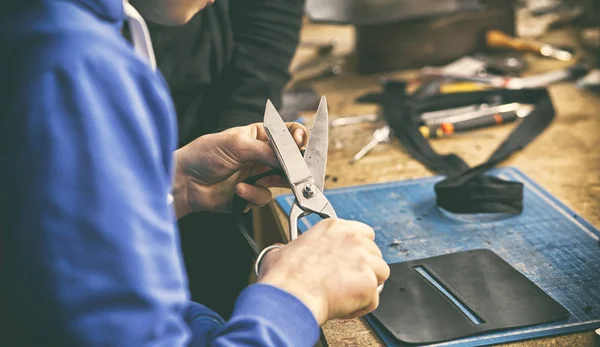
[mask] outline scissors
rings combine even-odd
[[[250,184],[254,184],[262,178],[273,175],[286,176],[295,198],[289,213],[290,242],[298,238],[298,220],[313,213],[318,215],[322,218],[338,218],[335,210],[323,193],[327,159],[328,139],[328,114],[326,98],[322,96],[315,118],[307,146],[304,153],[301,152],[280,115],[271,102],[267,101],[264,117],[264,126],[270,142],[282,169],[274,169],[247,179],[243,182]],[[280,247],[276,245],[267,247],[261,251],[247,231],[241,218],[246,202],[237,196],[234,196],[233,209],[238,223],[238,227],[257,257],[255,264],[255,272],[258,276],[260,259],[271,247]],[[381,293],[383,284],[377,288],[377,292]]]
[[[289,213],[290,242],[298,238],[298,220],[313,213],[318,215],[322,218],[337,218],[335,210],[323,193],[328,150],[328,114],[326,98],[322,97],[317,111],[306,149],[302,155],[281,117],[270,101],[267,102],[264,118],[264,124],[270,143],[287,178],[295,198]],[[381,293],[383,284],[377,288],[377,292]]]
[[[267,101],[264,117],[264,125],[270,143],[287,178],[295,198],[289,213],[289,220],[290,242],[298,238],[298,220],[304,217],[314,213],[323,218],[337,218],[335,210],[323,193],[327,159],[328,141],[328,114],[326,98],[322,97],[317,111],[306,149],[302,154],[281,117],[271,102]]]

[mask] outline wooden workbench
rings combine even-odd
[[[528,147],[503,164],[517,167],[594,225],[600,228],[600,98],[575,89],[572,84],[562,82],[549,89],[558,114],[553,124]],[[394,181],[435,175],[405,153],[396,140],[388,144],[381,144],[365,157],[350,168],[348,162],[357,151],[369,141],[376,124],[358,124],[331,129],[327,172],[326,189],[357,185]],[[376,106],[354,105],[353,100],[358,96],[368,91],[378,90],[378,76],[361,76],[345,71],[342,76],[316,83],[315,87],[319,93],[326,95],[328,99],[330,118],[342,115],[353,115],[376,111]],[[471,165],[475,165],[487,158],[512,129],[512,124],[474,132],[462,137],[434,140],[433,147],[440,153],[456,153]],[[362,319],[331,321],[325,325],[324,330],[330,346],[382,346],[380,340]],[[303,40],[325,42],[335,37],[338,44],[336,51],[342,53],[352,51],[353,31],[350,27],[305,25],[302,36]],[[529,341],[507,345],[514,347],[571,346],[593,346],[592,333],[586,333],[547,339]],[[256,228],[264,230],[276,228],[281,236],[287,234],[287,216],[273,204],[257,212]],[[528,57],[532,65],[527,73],[536,73],[562,67],[562,63]],[[545,39],[551,42],[572,41],[573,33],[567,30],[549,35]],[[308,58],[311,52],[307,49],[299,49],[294,65]],[[278,237],[267,233],[263,242],[268,244]],[[275,191],[281,193],[290,191]]]

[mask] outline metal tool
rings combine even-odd
[[[487,74],[483,76],[474,75],[468,71],[464,72],[447,72],[440,68],[430,67],[422,68],[420,72],[422,76],[429,77],[433,77],[443,79],[448,79],[465,81],[469,81],[488,85],[499,88],[505,88],[511,80],[518,78],[514,77],[512,78],[510,77]]]
[[[480,108],[485,107],[484,104],[474,104],[476,105],[471,105],[439,110],[426,112],[420,115],[420,122],[427,125],[431,124],[435,124],[436,120],[441,119],[446,119],[453,116],[461,115],[467,113],[478,111]]]
[[[508,81],[506,88],[511,89],[536,88],[545,87],[554,83],[576,79],[585,76],[589,71],[589,67],[584,64],[576,64],[576,65],[561,69],[548,72],[520,78],[514,78]]]
[[[297,224],[299,219],[314,213],[323,218],[337,218],[335,210],[323,193],[327,158],[328,140],[328,113],[325,96],[323,97],[317,111],[308,144],[303,156],[281,117],[271,102],[267,102],[264,118],[264,124],[270,143],[289,182],[292,191],[295,197],[295,201],[291,206],[289,216],[290,242],[298,237],[298,228]],[[380,285],[377,289],[380,293],[384,285]]]
[[[539,54],[543,56],[552,58],[563,61],[568,61],[573,59],[573,54],[566,50],[546,44],[531,40],[526,40],[512,37],[496,30],[489,30],[486,36],[487,45],[492,48],[507,48],[522,52],[531,52]]]
[[[513,89],[536,88],[545,87],[551,84],[583,76],[589,70],[584,64],[577,64],[569,67],[544,73],[523,77],[511,77],[487,74],[486,76],[476,76],[460,73],[446,73],[437,68],[425,68],[421,70],[421,74],[425,76],[450,79],[471,81],[486,84],[498,88]]]
[[[532,105],[522,105],[520,109],[503,112],[491,112],[451,123],[442,123],[430,125],[420,126],[419,130],[425,138],[437,138],[451,136],[456,136],[457,133],[462,133],[481,128],[513,122],[518,119],[525,117],[532,111],[533,107]]]
[[[478,106],[477,108],[471,109],[474,106],[468,106],[464,108],[466,112],[452,114],[442,117],[423,119],[423,123],[426,125],[435,125],[451,123],[459,123],[491,115],[511,112],[515,112],[519,118],[525,117],[533,108],[533,106],[516,103],[508,103],[510,104],[496,105],[489,105],[483,104]]]
[[[353,116],[339,117],[334,119],[329,122],[332,127],[336,127],[348,125],[369,122],[374,122],[379,119],[379,115],[375,114],[365,114],[361,115]]]
[[[288,130],[280,115],[270,101],[267,102],[264,118],[264,124],[270,142],[286,176],[296,199],[290,211],[290,240],[296,239],[298,235],[297,220],[314,212],[324,218],[337,218],[335,211],[323,193],[327,158],[328,138],[328,113],[325,98],[322,98],[317,112],[308,145],[303,156]]]
[[[350,162],[351,165],[356,162],[362,158],[380,143],[385,142],[390,142],[390,132],[391,134],[390,126],[386,125],[374,131],[373,135],[373,139],[354,156]]]

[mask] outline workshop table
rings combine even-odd
[[[524,150],[516,154],[503,164],[517,167],[583,217],[596,226],[600,228],[600,98],[576,89],[571,83],[561,83],[551,87],[550,92],[558,115],[550,127]],[[407,154],[395,139],[390,144],[380,144],[361,160],[349,167],[349,159],[369,141],[378,124],[364,123],[330,129],[329,153],[325,189],[419,178],[435,175]],[[341,76],[315,83],[314,87],[319,93],[327,96],[329,108],[330,119],[343,115],[355,115],[378,111],[376,106],[354,104],[354,98],[367,92],[379,90],[378,76],[360,76],[346,71]],[[468,133],[460,137],[431,140],[432,146],[440,153],[456,153],[472,166],[486,159],[512,129],[514,125],[505,125]],[[323,327],[330,346],[379,346],[383,345],[371,328],[361,319],[330,321]],[[255,212],[255,230],[261,230],[260,243],[266,246],[287,236],[287,216],[273,203]],[[352,27],[306,24],[302,33],[302,40],[324,43],[333,38],[338,42],[336,53],[352,52],[353,32]],[[570,346],[591,346],[593,342],[593,333],[579,334],[514,343],[505,345],[515,347]],[[563,67],[565,63],[532,57],[526,57],[531,64],[527,74],[533,74]],[[544,39],[554,43],[567,42],[573,44],[574,31],[564,30],[547,35]],[[311,50],[300,48],[293,63],[297,64],[310,57]],[[275,194],[290,194],[289,190],[274,190]],[[409,76],[412,72],[404,72],[393,76]],[[275,234],[267,232],[277,230]]]

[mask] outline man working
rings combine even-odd
[[[132,6],[119,0],[4,0],[0,5],[1,46],[0,83],[1,192],[3,329],[0,346],[179,346],[190,345],[239,346],[312,346],[318,337],[318,326],[331,318],[360,316],[373,310],[378,304],[377,286],[387,278],[390,272],[373,240],[373,229],[358,222],[325,220],[291,243],[266,254],[257,283],[240,293],[228,323],[203,306],[187,301],[188,295],[174,219],[195,211],[229,212],[232,197],[235,193],[257,207],[270,201],[268,187],[283,184],[272,177],[256,187],[239,183],[247,176],[278,165],[260,123],[205,136],[176,151],[176,130],[173,106],[161,76],[153,70],[154,60],[144,23]],[[135,3],[147,18],[169,24],[181,24],[206,5],[207,0],[140,0]],[[136,46],[134,51],[119,33],[127,14]],[[288,125],[299,146],[306,142],[306,131],[298,124]],[[197,232],[216,232],[208,228]]]
[[[185,25],[177,27],[153,23],[149,17],[148,24],[158,66],[169,86],[177,114],[179,146],[183,147],[200,136],[221,131],[236,126],[243,126],[262,121],[266,99],[271,100],[277,108],[281,108],[282,90],[289,79],[288,67],[298,44],[305,0],[219,0],[198,13]],[[201,302],[225,317],[230,315],[236,298],[248,283],[248,271],[252,266],[254,255],[239,231],[237,223],[230,215],[204,211],[190,214],[178,221],[184,263],[188,274],[191,300]],[[252,230],[252,212],[244,216],[247,230]],[[221,283],[223,286],[205,286],[207,280]],[[218,232],[204,233],[196,232],[207,227]]]

